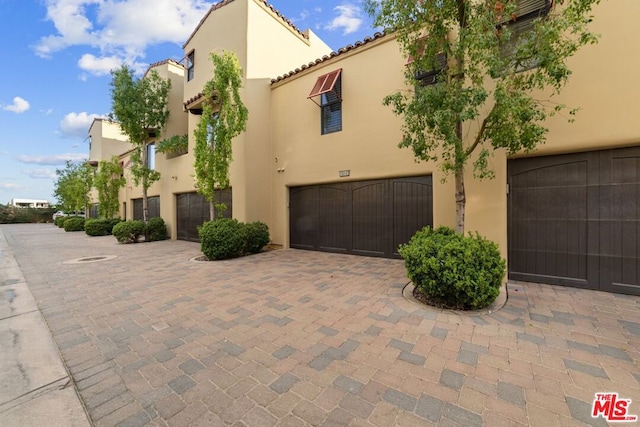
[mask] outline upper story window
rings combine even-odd
[[[155,143],[153,143],[147,145],[147,165],[148,169],[153,170],[155,170]]]
[[[318,78],[308,98],[313,100],[321,109],[321,134],[325,134],[342,131],[342,102],[341,79],[341,73],[342,69],[338,69],[319,77]],[[318,98],[317,102],[314,98]]]
[[[552,0],[518,0],[517,6],[514,15],[511,19],[500,24],[497,28],[500,30],[506,27],[511,33],[509,40],[501,45],[501,55],[503,59],[513,58],[515,60],[514,69],[517,72],[535,68],[538,64],[535,48],[530,53],[523,52],[519,53],[518,48],[528,41],[527,37],[533,31],[536,20],[547,16],[551,8],[552,4]]]
[[[415,78],[417,82],[423,86],[436,84],[440,81],[440,77],[442,73],[446,70],[447,66],[447,61],[445,53],[438,53],[435,57],[433,61],[433,68],[426,70],[416,70],[415,74]]]
[[[193,80],[194,76],[194,67],[195,51],[193,50],[187,55],[186,59],[187,63],[186,69],[187,67],[187,81]]]

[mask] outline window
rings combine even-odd
[[[191,51],[186,57],[187,61],[187,81],[191,81],[194,77],[194,57],[195,51]]]
[[[341,68],[319,77],[318,78],[308,98],[317,104],[321,109],[321,134],[325,134],[342,131],[342,103],[341,80]],[[313,99],[317,97],[319,101]]]
[[[440,53],[435,56],[433,63],[434,67],[429,70],[416,70],[415,74],[415,78],[417,82],[423,86],[436,84],[439,80],[439,77],[446,68],[447,64],[447,60],[444,53]]]
[[[147,165],[148,169],[153,170],[155,170],[155,143],[153,143],[147,145]]]
[[[508,21],[501,23],[498,27],[499,31],[506,27],[511,33],[508,41],[504,42],[501,46],[501,56],[503,60],[510,62],[513,66],[516,72],[528,70],[537,66],[536,49],[534,45],[531,49],[522,49],[528,42],[528,36],[534,28],[534,24],[537,19],[545,17],[549,12],[551,8],[551,0],[518,0],[514,18]]]

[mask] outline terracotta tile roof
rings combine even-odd
[[[183,50],[186,46],[206,20],[212,12],[225,6],[233,2],[235,0],[222,0],[217,3],[213,4],[208,11],[200,21],[196,27],[188,38],[182,46]],[[309,38],[308,34],[304,33],[299,29],[288,19],[280,12],[265,0],[257,0],[261,2],[277,16],[282,20],[303,38],[307,39]]]
[[[145,78],[149,72],[150,72],[152,68],[162,65],[166,64],[171,63],[178,66],[184,69],[184,65],[172,59],[166,59],[161,61],[160,61],[150,64],[144,74]]]
[[[283,75],[271,80],[272,84],[279,82],[319,64],[323,63],[333,58],[354,50],[359,48],[383,37],[387,35],[387,32],[377,32],[372,36],[367,36],[363,41],[358,41],[353,44],[348,45],[330,53],[307,64],[303,64],[302,66]]]
[[[199,100],[204,97],[204,93],[203,92],[199,92],[198,94],[194,96],[183,102],[183,105],[185,109],[191,104],[198,100]]]

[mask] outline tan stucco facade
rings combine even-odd
[[[176,238],[176,194],[193,192],[193,134],[200,117],[197,113],[203,87],[214,71],[208,57],[210,51],[232,50],[236,53],[245,73],[243,99],[249,111],[248,130],[234,141],[231,180],[233,192],[233,216],[242,221],[262,220],[269,225],[273,242],[287,247],[289,243],[289,188],[302,185],[424,175],[433,175],[433,225],[455,225],[455,209],[453,178],[441,184],[442,176],[436,164],[415,162],[411,150],[399,148],[401,120],[382,104],[383,96],[405,88],[403,68],[406,61],[392,36],[378,36],[330,55],[331,49],[310,31],[301,32],[261,0],[236,0],[213,6],[184,45],[185,56],[194,52],[193,78],[189,80],[185,68],[170,61],[155,67],[162,76],[171,77],[173,86],[170,99],[170,119],[163,137],[187,133],[189,137],[189,153],[169,159],[163,154],[156,154],[156,167],[163,177],[149,189],[149,196],[160,196],[161,215],[169,227],[171,237]],[[634,0],[619,0],[615,3],[603,2],[595,8],[593,30],[602,35],[599,44],[587,46],[569,61],[573,74],[563,94],[552,101],[581,108],[574,123],[568,123],[566,117],[557,116],[549,120],[547,142],[531,155],[544,155],[640,144],[640,130],[635,124],[640,113],[637,99],[640,87],[635,76],[640,61],[630,52],[640,41],[640,32],[633,30],[634,17],[640,16],[640,3]],[[493,180],[477,181],[467,171],[466,188],[467,193],[466,230],[478,232],[497,242],[506,257],[507,235],[507,158],[504,152],[496,152],[490,161],[496,176]],[[307,98],[318,77],[337,69],[342,69],[342,131],[322,135],[320,107]],[[128,178],[127,188],[123,189],[121,204],[127,202],[126,218],[132,218],[132,200],[142,196]],[[341,178],[338,172],[347,170],[350,176]]]

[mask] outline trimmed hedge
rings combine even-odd
[[[259,252],[269,243],[270,238],[267,224],[258,221],[246,224],[240,222],[235,219],[224,218],[220,218],[213,221],[205,222],[198,230],[201,241],[201,250],[209,260],[217,260],[234,258],[247,254],[254,254]]]
[[[268,226],[265,223],[258,221],[244,224],[246,239],[244,248],[244,252],[251,254],[259,253],[269,242],[270,238]]]
[[[119,243],[127,244],[128,243],[137,243],[140,237],[140,236],[144,235],[145,229],[145,225],[143,221],[137,220],[133,220],[127,221],[120,222],[113,226],[112,233]]]
[[[209,260],[217,260],[233,258],[241,255],[245,246],[246,236],[244,226],[235,219],[225,218],[220,218],[216,220],[205,222],[198,230],[199,236],[201,240],[201,250]]]
[[[501,257],[496,244],[478,235],[463,236],[446,227],[440,227],[434,230],[427,227],[415,234],[407,244],[400,246],[399,251],[404,260],[408,275],[415,285],[417,291],[424,295],[431,304],[442,307],[466,310],[482,309],[493,303],[499,294],[505,274],[505,261]]]
[[[85,219],[86,218],[80,217],[68,217],[64,222],[64,229],[66,232],[83,231],[84,231]]]
[[[167,239],[167,229],[166,225],[164,221],[161,217],[155,217],[148,220],[147,225],[147,229],[146,234],[150,241],[159,241]]]
[[[70,217],[64,216],[62,217],[60,217],[56,218],[55,223],[55,225],[59,227],[60,228],[64,228],[64,222]]]
[[[85,231],[87,235],[92,236],[103,236],[111,234],[113,228],[115,224],[116,224],[122,221],[118,218],[109,219],[105,218],[90,218],[85,221]]]

